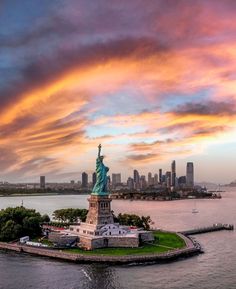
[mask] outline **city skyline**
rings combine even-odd
[[[148,175],[144,175],[136,169],[133,172],[133,177],[123,178],[121,173],[113,173],[107,176],[107,190],[111,193],[115,191],[129,190],[136,192],[145,192],[148,190],[159,192],[180,192],[183,190],[186,192],[195,192],[200,190],[201,192],[207,188],[194,183],[194,164],[191,162],[186,163],[186,175],[178,175],[176,168],[176,163],[174,159],[171,163],[171,171],[166,171],[164,175],[162,173],[162,169],[159,169],[159,175],[156,173],[148,172]],[[97,168],[95,173],[94,171],[90,176],[86,171],[81,174],[81,178],[77,178],[66,182],[61,181],[56,183],[46,180],[46,176],[40,176],[38,184],[37,182],[31,183],[16,183],[0,182],[1,187],[7,189],[40,189],[44,191],[53,189],[58,190],[68,189],[89,191],[95,189],[97,177]]]
[[[228,183],[236,179],[236,98],[235,89],[236,41],[234,16],[236,8],[234,1],[176,1],[174,6],[168,1],[154,1],[147,6],[146,1],[98,1],[92,5],[85,1],[44,1],[6,1],[1,4],[0,19],[0,169],[0,181],[19,182],[37,181],[40,175],[55,181],[74,179],[76,174],[84,172],[92,174],[95,168],[94,159],[99,142],[103,145],[106,162],[110,168],[110,175],[121,172],[125,179],[132,176],[134,168],[146,176],[149,172],[158,173],[161,167],[163,175],[167,171],[171,171],[170,162],[176,160],[176,168],[180,176],[185,175],[187,162],[194,162],[194,182],[206,181],[220,183]]]
[[[182,180],[181,183],[183,183],[183,178],[185,178],[185,182],[188,186],[186,187],[193,188],[194,186],[194,165],[191,161],[186,163],[186,171],[185,175],[181,175],[176,169],[176,163],[174,159],[171,163],[171,171],[166,171],[164,175],[162,173],[163,169],[161,168],[158,170],[159,174],[155,172],[150,172],[146,175],[136,169],[133,170],[133,177],[131,176],[126,177],[120,172],[113,173],[110,175],[108,175],[110,187],[111,190],[117,186],[115,185],[125,185],[130,186],[127,184],[131,181],[131,185],[134,189],[139,190],[145,187],[156,185],[168,184],[168,187],[178,187],[179,182],[178,179]],[[65,183],[76,186],[80,184],[82,188],[87,188],[89,185],[92,189],[96,182],[96,171],[89,173],[84,171],[81,173],[76,175],[75,179],[66,180],[66,181],[57,182],[58,184]],[[54,183],[50,179],[46,181],[46,176],[40,176],[39,180],[39,184],[41,189],[45,189],[45,184]],[[167,174],[171,178],[167,181]],[[1,184],[8,183],[7,182],[0,181]],[[34,182],[35,185],[38,182]],[[174,163],[174,168],[172,167]]]
[[[168,164],[166,167],[162,168],[155,169],[154,171],[142,170],[140,171],[136,169],[127,173],[123,173],[116,171],[110,171],[109,176],[111,183],[126,183],[130,178],[134,182],[142,182],[142,178],[144,177],[146,182],[149,183],[148,178],[149,180],[149,173],[152,180],[156,179],[155,183],[156,182],[161,183],[161,179],[168,173],[170,174],[170,186],[174,186],[173,180],[184,177],[188,178],[188,167],[194,165],[193,162],[187,162],[183,165],[186,166],[179,171],[178,162],[176,167],[176,161],[172,160],[168,168]],[[96,180],[96,172],[92,170],[87,171],[83,170],[79,172],[67,173],[60,175],[60,180],[54,178],[49,175],[45,176],[40,176],[40,185],[41,183],[41,178],[44,178],[44,184],[45,182],[45,177],[47,177],[47,183],[69,183],[73,182],[78,183],[83,183],[83,174],[87,180],[86,182],[94,185]],[[34,183],[38,183],[38,176],[35,176],[34,179],[29,180],[15,181],[11,182],[7,180],[0,179],[0,183]],[[195,180],[196,171],[194,167],[194,170],[190,168],[190,175],[192,170],[194,177],[191,182],[193,183],[214,183],[209,181],[203,180]],[[214,184],[219,184],[223,185],[228,183],[221,183],[217,182]],[[173,163],[174,165],[174,171],[173,168]],[[119,181],[117,181],[117,177]]]

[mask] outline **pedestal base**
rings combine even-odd
[[[88,198],[89,204],[89,211],[86,219],[86,223],[93,225],[101,225],[110,224],[114,223],[113,214],[112,216],[111,207],[111,200],[108,195],[101,196],[99,195],[90,195],[89,200]]]

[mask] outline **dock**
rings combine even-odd
[[[184,231],[178,232],[186,236],[199,234],[211,232],[225,230],[234,230],[234,225],[230,224],[225,224],[217,223],[210,226],[197,228]]]

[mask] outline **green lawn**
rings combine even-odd
[[[185,245],[185,243],[177,234],[168,232],[163,232],[157,231],[153,234],[160,240],[154,240],[156,241],[152,244],[146,244],[142,247],[136,248],[108,248],[98,249],[90,251],[85,251],[81,249],[77,248],[69,249],[65,249],[65,252],[84,254],[93,255],[115,255],[119,256],[123,255],[144,254],[159,253],[166,252],[166,251],[178,248],[183,248]]]
[[[159,242],[156,242],[160,245],[166,246],[174,248],[182,248],[186,245],[185,244],[184,240],[177,235],[177,234],[169,232],[165,232],[157,231],[158,232],[154,232],[154,236],[157,236],[159,238]]]

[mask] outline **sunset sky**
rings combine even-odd
[[[98,143],[103,144],[102,152],[105,156],[104,161],[112,173],[122,172],[123,181],[132,174],[134,167],[142,174],[155,173],[158,169],[169,170],[171,161],[176,160],[178,176],[184,175],[187,161],[194,161],[196,181],[209,181],[219,183],[227,183],[236,179],[236,1],[194,0],[165,0],[161,1],[141,0],[97,1],[79,0],[2,0],[0,4],[0,181],[39,181],[39,175],[46,175],[47,181],[61,181],[80,180],[82,171],[94,172]]]

